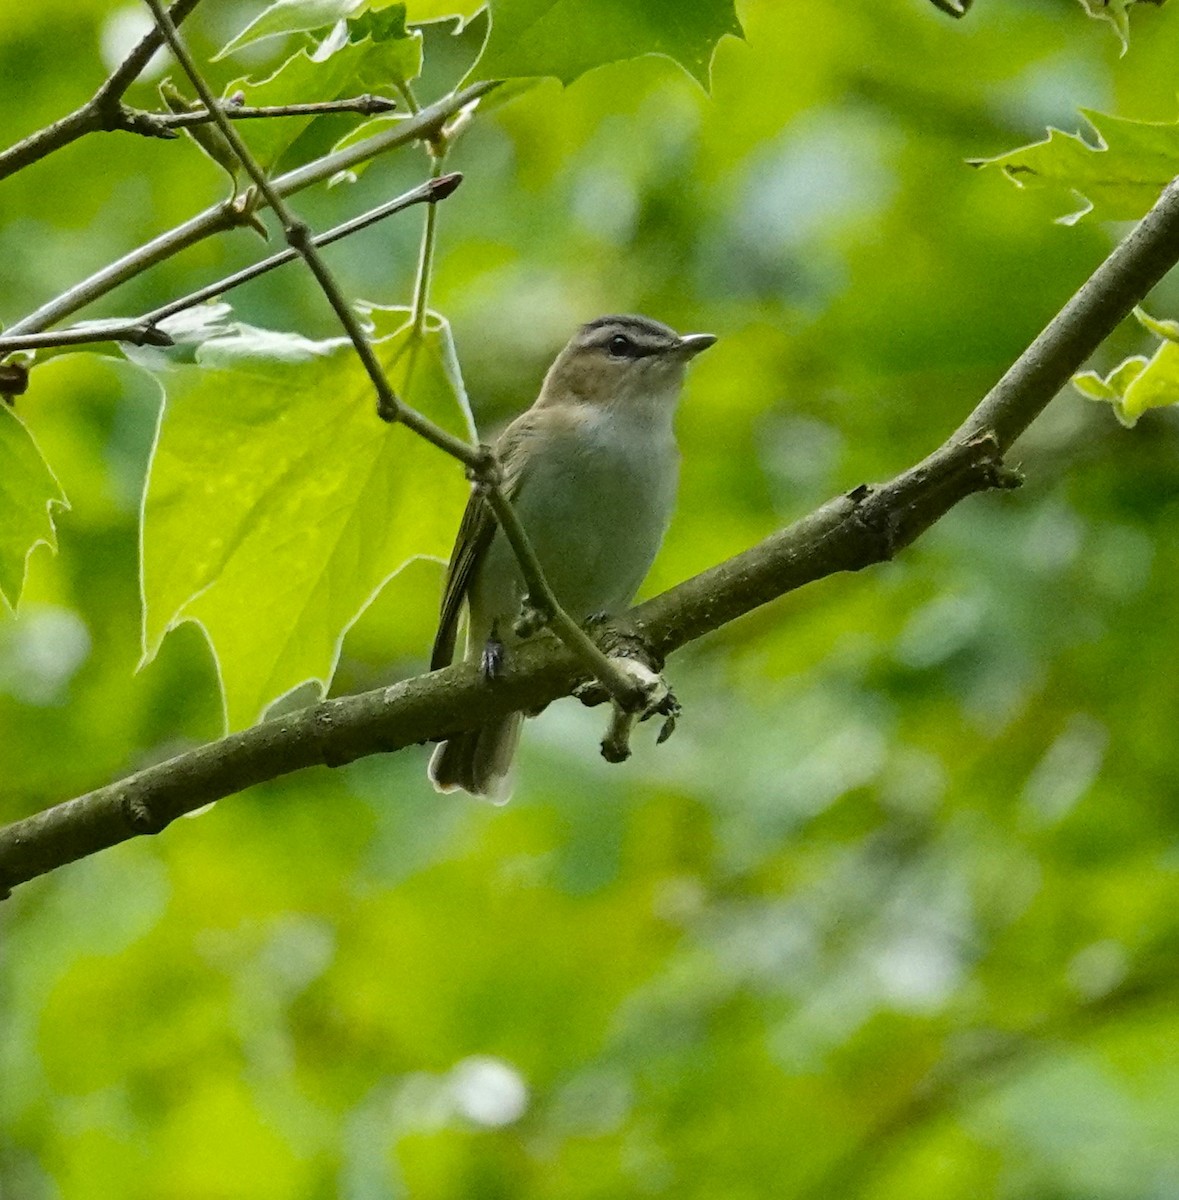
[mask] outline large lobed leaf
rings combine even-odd
[[[326,687],[334,671],[344,634],[386,581],[416,555],[446,555],[466,485],[457,466],[405,428],[383,424],[375,415],[373,388],[351,345],[342,339],[316,343],[291,335],[239,326],[201,346],[197,364],[170,368],[160,378],[166,395],[153,451],[143,511],[142,554],[145,659],[152,658],[168,630],[187,620],[203,626],[219,663],[228,723],[235,729],[257,720],[270,702],[308,680]],[[400,396],[460,437],[473,431],[447,323],[433,316],[422,339],[413,336],[405,309],[372,308],[377,353]]]
[[[26,427],[7,405],[0,403],[0,596],[14,609],[19,601],[25,578],[28,557],[37,545],[44,544],[56,550],[56,538],[52,515],[53,506],[67,507],[66,498]]]
[[[1098,137],[1094,145],[1077,135],[1050,129],[1046,139],[989,159],[972,160],[974,166],[998,168],[1020,188],[1048,188],[1082,201],[1081,207],[1058,219],[1065,224],[1073,224],[1091,212],[1099,219],[1130,220],[1140,218],[1156,200],[1164,187],[1179,173],[1179,122],[1153,123],[1117,117],[1088,110],[1081,110]]]
[[[742,28],[731,0],[490,0],[491,27],[484,49],[470,76],[471,80],[555,76],[567,84],[595,66],[647,54],[661,54],[679,63],[705,88],[709,87],[711,59],[717,43],[726,33],[742,37]]]

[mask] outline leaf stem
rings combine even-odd
[[[415,337],[420,339],[423,332],[428,311],[429,291],[436,243],[437,221],[437,207],[431,203],[426,210],[413,298],[412,325]],[[440,178],[447,150],[443,146],[439,153],[432,152],[432,179]]]

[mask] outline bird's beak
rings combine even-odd
[[[715,335],[703,333],[687,334],[680,337],[676,346],[677,352],[685,358],[691,358],[712,346],[717,340]]]

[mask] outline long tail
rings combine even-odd
[[[473,795],[484,797],[497,804],[507,803],[512,791],[512,762],[519,739],[523,713],[511,713],[479,728],[457,735],[439,745],[432,756],[429,767],[429,778],[438,792],[451,792],[460,788]]]

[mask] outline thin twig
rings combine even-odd
[[[121,129],[158,136],[174,136],[169,130],[156,131],[151,120],[136,121],[136,113],[123,107],[122,97],[153,56],[164,44],[160,29],[152,27],[86,104],[47,127],[25,138],[0,154],[0,181],[89,133]],[[168,12],[175,25],[179,25],[195,8],[199,0],[175,0]]]
[[[359,316],[349,303],[316,247],[309,227],[293,212],[248,148],[221,108],[159,0],[145,0],[155,17],[171,50],[259,193],[281,222],[288,244],[304,259],[352,343],[376,391],[378,412],[383,419],[404,423],[434,445],[470,467],[481,467],[485,457],[478,447],[472,446],[406,405],[395,393],[361,324]]]
[[[299,257],[295,250],[288,248],[215,282],[130,320],[104,330],[95,323],[63,330],[11,336],[0,335],[0,356],[17,350],[117,340],[135,341],[135,332],[144,327],[150,327],[177,313],[224,294]],[[314,237],[315,246],[326,246],[361,230],[389,216],[420,203],[440,201],[450,195],[461,183],[462,175],[456,172],[428,180],[410,191]],[[127,330],[132,336],[121,336],[119,328]]]
[[[353,344],[378,395],[378,413],[384,420],[403,424],[471,469],[477,480],[488,483],[493,510],[512,547],[534,597],[543,600],[547,618],[554,632],[596,675],[620,702],[633,709],[641,704],[643,696],[625,673],[608,659],[559,605],[523,528],[493,475],[498,475],[498,465],[488,448],[469,445],[418,413],[395,394],[353,308],[349,304],[316,247],[308,226],[289,208],[215,100],[197,65],[158,0],[146,0],[177,60],[260,193],[282,223],[288,243],[304,259]],[[414,331],[421,337],[425,301],[431,269],[435,227],[431,208],[424,234],[414,314]],[[434,151],[437,166],[444,155],[444,149]]]
[[[269,106],[247,106],[220,101],[217,107],[225,116],[234,121],[342,113],[349,113],[372,116],[387,113],[398,107],[395,100],[377,95],[366,94],[358,97],[328,101]],[[203,106],[181,113],[142,113],[166,129],[184,128],[214,121],[215,117]]]
[[[115,341],[138,345],[165,347],[175,344],[169,335],[154,327],[154,321],[146,317],[126,320],[95,321],[79,327],[58,331],[51,331],[8,337],[0,336],[0,356],[14,351],[64,347]]]
[[[8,335],[44,330],[114,290],[120,285],[203,240],[240,224],[241,217],[226,203],[219,203],[121,257],[8,327]],[[390,129],[308,163],[275,178],[271,185],[280,196],[289,196],[386,152],[435,134],[451,116],[499,85],[492,81],[482,81],[440,100]]]
[[[515,555],[528,590],[528,602],[542,611],[547,623],[556,635],[592,672],[625,709],[632,711],[641,708],[646,698],[632,678],[607,656],[578,624],[561,606],[545,576],[542,566],[514,507],[505,495],[498,482],[487,485],[487,498],[497,520]]]

